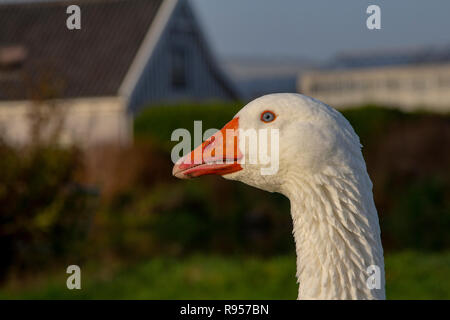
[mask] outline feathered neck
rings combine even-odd
[[[380,236],[380,231],[377,213],[372,196],[372,185],[363,161],[356,169],[327,167],[323,172],[312,175],[291,175],[285,186],[285,195],[290,199],[293,222],[293,232],[296,244],[297,260],[297,280],[299,284],[298,299],[385,299],[384,259]],[[366,270],[371,265],[379,266],[381,289],[369,289],[367,279],[373,274],[372,270]]]

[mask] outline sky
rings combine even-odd
[[[412,48],[431,45],[441,46],[450,44],[450,0],[297,0],[189,0],[192,4],[214,52],[221,58],[234,57],[287,58],[305,58],[319,60],[329,59],[338,53],[377,49]],[[368,30],[366,26],[367,7],[372,4],[379,5],[381,10],[381,30]],[[12,2],[21,0],[0,0],[0,3],[7,1]],[[76,0],[70,2],[76,4]]]
[[[269,57],[309,58],[321,60],[330,58],[338,53],[382,49],[412,48],[431,45],[441,46],[450,44],[450,0],[387,0],[382,1],[352,0],[196,0],[190,0],[194,7],[214,50],[222,57]],[[377,4],[381,10],[381,30],[367,30],[366,21],[369,16],[365,11],[370,4]]]

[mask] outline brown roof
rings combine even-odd
[[[66,9],[70,2],[37,3],[0,5],[0,100],[10,100],[53,97],[68,97],[116,95],[119,88],[154,18],[162,0],[82,0],[75,3],[81,7],[81,30],[69,30],[66,26],[67,13]]]

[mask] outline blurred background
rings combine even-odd
[[[165,299],[296,299],[297,293],[294,244],[288,200],[281,195],[268,193],[217,177],[207,177],[189,182],[172,178],[171,133],[179,127],[193,131],[194,120],[202,120],[203,130],[222,127],[250,99],[272,92],[298,92],[313,96],[339,109],[354,127],[361,140],[379,215],[385,252],[387,297],[391,299],[450,299],[450,21],[446,16],[450,9],[449,1],[347,1],[191,0],[78,0],[81,19],[67,1],[28,1],[0,0],[0,253],[0,298],[58,299],[62,298]],[[82,290],[66,289],[66,267],[73,264],[81,266]],[[381,30],[368,30],[366,8],[373,3],[381,7]]]

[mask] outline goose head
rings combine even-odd
[[[359,149],[359,140],[347,120],[337,111],[315,99],[299,94],[280,93],[263,96],[252,101],[242,108],[230,122],[191,153],[180,159],[173,168],[173,175],[179,178],[186,179],[210,174],[220,175],[227,179],[240,181],[263,190],[272,192],[288,193],[292,190],[286,190],[286,183],[294,175],[313,175],[328,167],[338,166],[351,161],[352,154]]]

